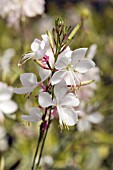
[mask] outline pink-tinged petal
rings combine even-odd
[[[80,103],[78,98],[72,93],[68,93],[65,97],[60,100],[60,105],[65,106],[71,106],[75,107],[79,105],[79,103]]]
[[[20,88],[16,88],[14,89],[14,93],[18,94],[22,94],[31,93],[34,89],[34,87],[22,87]]]
[[[90,131],[92,126],[90,122],[85,119],[80,119],[77,124],[77,128],[79,132]]]
[[[48,107],[55,104],[53,103],[55,102],[53,102],[51,97],[49,93],[45,92],[43,92],[39,94],[39,100],[38,100],[40,105],[43,107]]]
[[[96,44],[92,44],[89,48],[88,50],[87,57],[89,59],[93,59],[96,53],[97,49],[97,45]]]
[[[56,85],[55,85],[54,89],[54,93],[57,100],[58,101],[65,96],[68,90],[66,83],[63,79],[61,82]]]
[[[96,66],[95,65],[95,64],[92,60],[86,59],[82,60],[81,59],[75,67],[74,66],[75,71],[79,72],[80,73],[85,73],[90,69]]]
[[[34,40],[31,45],[31,48],[33,52],[36,52],[39,48],[39,44],[40,46],[41,41],[37,39],[34,39]]]
[[[104,117],[101,113],[97,112],[95,112],[90,115],[88,115],[87,119],[92,123],[97,124],[101,123],[103,121]]]
[[[4,102],[6,101],[2,102],[0,102],[0,109],[3,113],[8,114],[14,113],[17,109],[19,107],[17,105],[14,101],[10,100],[8,101]]]
[[[20,80],[23,86],[30,86],[38,84],[37,83],[37,78],[35,74],[33,73],[24,73],[20,75]]]
[[[58,83],[65,78],[65,77],[67,73],[66,71],[58,71],[54,73],[51,79],[52,86],[53,85],[54,85]]]
[[[58,58],[55,64],[55,68],[58,69],[62,69],[67,67],[68,65],[69,63],[70,65],[70,59],[64,56],[62,57],[58,57]]]
[[[41,80],[41,82],[45,81],[51,74],[51,70],[47,70],[40,67],[39,69],[39,73]]]
[[[75,66],[77,64],[78,60],[80,60],[84,58],[87,50],[87,48],[81,48],[77,49],[73,51],[71,59],[72,59],[71,62],[71,64]]]
[[[57,107],[58,112],[59,116],[59,122],[61,126],[64,124],[68,126],[72,126],[76,124],[78,121],[78,116],[76,112],[73,108],[69,107],[68,108],[64,107],[66,108],[62,107]]]

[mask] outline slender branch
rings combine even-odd
[[[42,154],[45,142],[47,135],[50,123],[51,123],[51,110],[50,108],[49,118],[47,127],[44,138],[43,137],[42,145],[40,151],[38,162],[36,165],[37,168],[39,168],[39,166]]]
[[[35,163],[38,151],[40,145],[41,139],[42,141],[41,134],[40,132],[40,136],[39,136],[37,145],[34,157],[32,166],[31,170],[34,170],[35,166]]]

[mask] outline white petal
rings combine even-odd
[[[33,73],[24,73],[20,75],[20,80],[23,86],[30,86],[38,84],[37,83],[37,78],[35,74]]]
[[[51,97],[49,93],[45,92],[43,92],[39,94],[39,100],[38,100],[40,105],[43,107],[48,107],[55,104],[53,103],[55,102],[53,102]]]
[[[89,59],[93,59],[96,53],[97,47],[97,45],[95,44],[93,44],[89,47],[87,57]]]
[[[34,88],[32,87],[23,87],[19,88],[15,88],[14,90],[14,93],[18,94],[22,94],[31,93],[32,92]]]
[[[42,118],[42,116],[39,108],[35,107],[34,107],[30,109],[30,115],[22,115],[22,119],[25,120],[30,121],[28,122],[33,122],[40,121]]]
[[[101,113],[97,112],[92,113],[91,115],[89,115],[87,119],[92,123],[97,124],[101,123],[103,121],[104,117]]]
[[[51,74],[51,70],[47,70],[40,67],[39,70],[39,74],[41,78],[41,82],[45,81]]]
[[[78,116],[75,110],[72,108],[71,107],[67,108],[60,107],[60,108],[61,109],[57,108],[58,110],[59,118],[59,122],[62,127],[62,124],[65,124],[69,126],[72,126],[76,124],[78,120]]]
[[[7,86],[7,84],[2,82],[0,82],[0,101],[5,101],[11,99],[11,98],[13,94],[13,87]]]
[[[55,64],[55,68],[58,69],[62,69],[67,67],[68,65],[69,63],[70,65],[70,61],[69,58],[68,58],[64,56],[62,57],[58,57],[58,58]]]
[[[66,71],[58,71],[54,73],[51,79],[52,86],[53,85],[58,83],[62,80],[63,80],[67,73]]]
[[[62,100],[61,98],[60,105],[67,106],[71,106],[75,107],[79,105],[79,103],[80,103],[78,98],[72,93],[68,93]]]
[[[72,55],[71,59],[72,57],[71,63],[72,65],[76,65],[77,61],[83,59],[85,56],[87,49],[88,48],[81,48],[74,50],[72,54]]]
[[[14,101],[10,100],[5,102],[0,102],[0,110],[4,112],[5,114],[9,114],[13,113],[17,110],[18,106],[17,105]]]
[[[66,94],[68,90],[66,83],[63,79],[61,82],[56,85],[55,85],[54,89],[54,93],[56,97],[57,100],[60,100],[60,98],[63,98]]]
[[[41,42],[40,40],[36,39],[35,38],[31,45],[31,47],[32,51],[36,52],[39,48],[39,46]]]
[[[87,71],[95,66],[95,64],[92,60],[87,59],[81,60],[80,60],[76,66],[73,68],[80,73],[86,73]]]
[[[77,127],[78,131],[82,132],[86,131],[90,131],[92,126],[90,122],[85,119],[80,119],[77,124]]]
[[[34,116],[37,120],[41,120],[42,116],[39,108],[37,107],[34,107],[30,108],[29,114],[32,116]]]

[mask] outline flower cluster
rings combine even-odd
[[[87,72],[92,68],[95,67],[95,63],[91,59],[84,57],[86,56],[87,48],[80,48],[72,51],[68,45],[70,41],[81,25],[77,25],[70,35],[67,37],[70,27],[65,27],[64,23],[60,18],[56,23],[55,27],[52,32],[53,36],[48,32],[42,36],[42,40],[35,39],[31,45],[31,52],[24,55],[20,60],[18,66],[22,65],[31,58],[38,64],[39,70],[40,82],[37,81],[37,76],[33,73],[24,73],[20,75],[20,80],[23,86],[23,87],[19,88],[15,88],[15,93],[20,94],[25,94],[30,95],[37,86],[40,86],[42,90],[38,93],[38,102],[43,111],[38,108],[31,108],[29,116],[25,115],[21,116],[24,120],[28,120],[32,122],[36,121],[40,121],[42,116],[42,121],[48,120],[49,111],[45,110],[50,110],[52,119],[54,117],[59,117],[59,123],[61,128],[75,125],[78,120],[78,111],[76,111],[76,107],[79,106],[78,89],[83,85],[88,83],[90,81],[82,82],[81,75]],[[44,111],[46,113],[41,113]]]
[[[88,122],[95,123],[99,123],[102,119],[98,112],[97,112],[92,115],[87,116],[87,128],[85,125],[86,122],[82,118],[86,117],[80,103],[80,101],[83,95],[79,90],[83,88],[81,87],[93,83],[92,76],[89,80],[89,72],[95,67],[95,63],[92,61],[93,55],[94,57],[96,47],[94,45],[90,48],[89,53],[87,48],[80,48],[73,51],[70,49],[69,45],[77,32],[78,32],[82,24],[78,24],[73,30],[70,34],[71,27],[66,26],[65,22],[59,17],[55,22],[55,28],[53,28],[52,32],[47,31],[47,34],[42,35],[42,40],[37,39],[35,38],[31,45],[31,52],[24,54],[19,61],[18,66],[22,66],[24,64],[29,60],[33,60],[36,63],[39,70],[40,81],[37,81],[37,76],[33,73],[24,73],[20,75],[20,80],[23,87],[15,88],[14,92],[18,94],[25,94],[29,97],[37,86],[39,90],[37,95],[38,101],[38,106],[32,107],[29,112],[29,115],[22,115],[22,119],[30,122],[34,122],[41,121],[40,128],[40,133],[38,143],[36,151],[34,158],[33,165],[32,169],[34,169],[36,157],[39,147],[40,143],[43,142],[41,147],[38,161],[37,166],[39,165],[44,143],[49,127],[53,119],[59,119],[59,124],[61,129],[68,128],[78,123],[78,130],[83,131],[89,129],[90,123]],[[82,111],[78,111],[78,108],[81,108]],[[100,120],[96,120],[98,116]],[[80,124],[78,119],[78,118],[80,118]],[[81,125],[83,121],[83,127]]]
[[[1,0],[0,3],[1,3],[0,6],[0,15],[2,18],[6,18],[8,22],[8,25],[11,26],[15,26],[17,29],[19,26],[20,19],[24,20],[24,17],[35,17],[37,15],[42,15],[44,11],[44,9],[45,1],[43,0],[35,0],[32,4],[32,0],[20,0],[22,1],[18,0]]]

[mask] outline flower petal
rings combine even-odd
[[[42,118],[42,116],[39,108],[35,107],[34,107],[30,109],[30,113],[29,114],[31,115],[22,115],[22,119],[27,121],[30,122],[36,122],[41,120]]]
[[[51,79],[52,86],[53,85],[59,83],[60,81],[64,79],[64,78],[67,73],[66,71],[58,71],[54,73]]]
[[[45,81],[51,74],[51,70],[47,70],[40,67],[39,70],[39,74],[41,78],[41,82]]]
[[[84,58],[87,50],[87,48],[81,48],[74,50],[72,54],[72,55],[71,59],[72,57],[71,63],[72,65],[76,65],[78,60],[80,60]]]
[[[64,56],[62,57],[58,57],[58,58],[55,64],[55,68],[58,69],[62,69],[67,67],[68,65],[69,63],[70,65],[70,59]]]
[[[56,97],[57,101],[58,101],[65,96],[68,90],[66,83],[63,79],[61,82],[56,85],[55,85],[54,89],[54,93]]]
[[[39,100],[38,100],[40,105],[43,107],[48,107],[55,104],[53,103],[55,102],[53,102],[51,97],[49,93],[45,92],[43,92],[39,94]]]
[[[20,88],[16,88],[14,89],[14,93],[18,94],[22,94],[31,93],[33,91],[34,87],[22,87]]]
[[[35,38],[31,45],[31,47],[32,51],[36,52],[39,48],[39,46],[41,42],[40,40],[36,39]]]
[[[60,105],[65,106],[71,106],[75,107],[79,105],[79,103],[80,103],[78,98],[72,93],[68,93],[65,97],[60,100]]]
[[[37,78],[35,74],[33,73],[24,73],[20,75],[20,80],[23,86],[30,86],[38,84],[37,83]]]
[[[104,117],[101,113],[97,112],[95,112],[93,113],[86,118],[92,123],[97,124],[98,124],[102,122],[104,118]]]
[[[90,131],[92,126],[90,122],[85,119],[80,119],[77,124],[77,128],[79,132]]]
[[[88,50],[87,57],[89,59],[93,59],[96,53],[97,47],[97,45],[96,44],[92,44],[89,48]]]
[[[17,110],[18,106],[17,105],[14,101],[10,100],[8,101],[4,102],[6,101],[2,102],[0,102],[0,110],[4,112],[5,114],[9,114],[13,113]]]
[[[92,60],[86,59],[82,60],[81,59],[75,67],[74,66],[75,71],[78,71],[80,73],[85,73],[90,69],[96,66],[95,65],[95,64]]]
[[[67,107],[63,108],[65,107],[59,107],[61,108],[57,107],[58,112],[59,116],[59,122],[61,126],[64,124],[66,124],[68,126],[72,126],[76,124],[78,120],[78,116],[76,112],[73,108],[70,107],[66,108]]]

